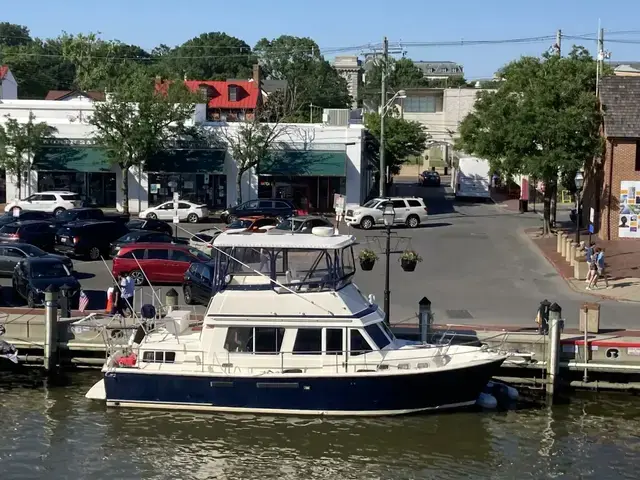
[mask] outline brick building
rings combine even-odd
[[[603,161],[603,176],[600,200],[600,220],[599,237],[604,240],[614,240],[620,238],[640,239],[640,231],[638,219],[640,212],[640,76],[610,76],[602,79],[600,93],[604,119],[604,127],[605,151]]]

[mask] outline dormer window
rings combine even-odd
[[[207,85],[202,85],[199,87],[199,91],[203,98],[208,99],[210,99],[212,95],[211,94],[211,90],[209,86]]]
[[[238,87],[234,85],[230,85],[228,88],[228,99],[233,102],[237,101],[238,97]]]

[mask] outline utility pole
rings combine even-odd
[[[561,56],[562,33],[562,32],[563,31],[559,29],[558,31],[557,29],[556,40],[556,51],[558,56]]]
[[[597,58],[596,81],[596,97],[599,98],[599,82],[603,67],[603,61],[605,56],[604,47],[604,29],[599,27],[598,37]]]
[[[383,44],[383,59],[382,70],[381,93],[380,127],[381,128],[380,137],[379,163],[380,171],[380,182],[379,189],[380,197],[384,198],[386,194],[387,178],[385,158],[385,110],[387,93],[388,41],[387,37],[384,37]]]

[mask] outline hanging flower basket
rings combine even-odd
[[[360,267],[364,271],[371,271],[375,264],[375,262],[378,258],[374,251],[369,249],[363,249],[359,254]]]
[[[411,272],[415,270],[417,264],[423,260],[417,253],[411,250],[405,250],[401,255],[400,260],[401,266],[404,271]]]

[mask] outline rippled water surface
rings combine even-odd
[[[84,394],[99,376],[99,372],[84,372],[71,376],[71,385],[46,387],[38,375],[32,374],[15,381],[0,376],[0,477],[8,479],[281,479],[503,479],[592,478],[597,479],[640,478],[640,400],[618,395],[583,396],[573,400],[571,404],[548,408],[486,413],[469,412],[377,419],[327,419],[184,413],[140,410],[108,409],[84,398]]]

